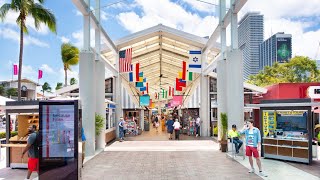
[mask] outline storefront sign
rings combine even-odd
[[[277,114],[281,114],[283,116],[302,116],[305,111],[277,111]]]
[[[310,86],[307,90],[307,95],[309,98],[316,99],[320,99],[320,86]]]
[[[264,111],[263,114],[263,127],[264,137],[266,137],[269,131],[269,122],[268,124],[269,118],[269,112],[268,111]]]

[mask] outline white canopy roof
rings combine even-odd
[[[15,100],[1,96],[0,97],[0,106],[5,106],[7,101],[15,101]]]

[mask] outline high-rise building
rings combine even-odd
[[[290,34],[284,34],[284,32],[278,32],[262,43],[259,48],[260,60],[260,64],[259,66],[261,71],[266,66],[271,66],[276,62],[282,63],[287,62],[292,58],[292,35]]]
[[[259,71],[259,45],[263,42],[264,36],[264,17],[258,12],[248,12],[239,22],[238,32],[239,44],[239,48],[242,49],[243,53],[243,61],[244,67],[243,71],[244,73],[244,79],[249,79],[247,78],[251,75],[257,74]]]

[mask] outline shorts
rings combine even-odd
[[[259,158],[259,153],[257,149],[257,147],[247,146],[246,147],[246,156],[247,156],[251,157],[253,153],[253,157],[258,158]]]
[[[167,133],[172,134],[173,134],[173,130],[167,130]]]
[[[28,161],[28,170],[32,172],[37,172],[38,171],[39,159],[37,158],[29,158]]]

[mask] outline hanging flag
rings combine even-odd
[[[155,93],[155,99],[158,99],[158,95],[159,94]]]
[[[174,88],[172,88],[172,96],[174,96]]]
[[[119,51],[119,69],[120,73],[127,72],[133,71],[132,70],[131,66],[132,60],[132,48],[130,48],[125,50]]]
[[[139,73],[140,69],[139,68],[140,64],[138,63],[136,63],[135,66],[135,70],[136,82],[139,82]]]
[[[182,73],[182,79],[185,80],[186,80],[186,70],[187,72],[186,67],[186,63],[184,60],[183,63],[182,68],[183,66]]]
[[[182,87],[186,87],[186,82],[177,78],[176,79],[176,91],[182,91]]]
[[[187,75],[186,80],[188,81],[192,81],[193,79],[193,73],[191,72],[187,72]]]
[[[147,79],[145,78],[143,78],[143,82],[146,83]]]
[[[144,78],[143,77],[139,77],[139,82],[143,82]]]
[[[171,86],[169,86],[169,96],[171,96]]]
[[[168,96],[168,91],[165,91],[165,98],[169,97]]]
[[[43,71],[42,70],[38,70],[38,79],[41,79],[43,75]]]
[[[139,77],[143,77],[143,72],[139,72]]]
[[[143,82],[136,82],[136,87],[141,87],[139,88],[143,87]]]
[[[165,93],[163,88],[162,91],[162,98],[165,98]]]
[[[140,87],[140,91],[146,91],[146,87]]]
[[[189,51],[189,72],[194,72],[201,73],[201,51]]]
[[[148,83],[146,83],[146,88],[147,94],[149,94],[148,87]]]
[[[14,64],[13,67],[13,73],[14,75],[18,75],[18,65]]]
[[[181,79],[182,79],[182,76],[183,72],[178,72],[178,78]]]
[[[186,81],[181,79],[179,79],[180,84],[182,87],[186,87]]]

